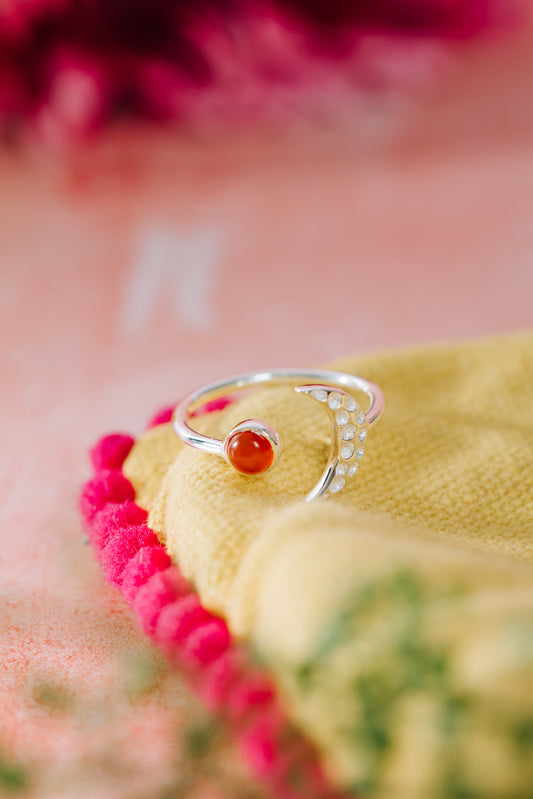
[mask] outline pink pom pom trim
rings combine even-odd
[[[92,525],[89,529],[89,536],[98,558],[101,551],[106,545],[112,537],[119,533],[123,528],[133,525],[141,524],[147,520],[147,512],[132,501],[120,503],[108,503],[99,511],[95,514]]]
[[[221,618],[214,618],[206,623],[195,627],[184,642],[183,648],[185,657],[195,666],[204,666],[210,663],[216,659],[221,655],[228,651],[230,644],[230,635],[226,624]]]
[[[171,559],[163,546],[147,546],[141,548],[129,561],[126,565],[123,572],[121,590],[126,600],[131,604],[135,599],[140,588],[157,572],[167,570],[171,565]]]
[[[133,607],[144,631],[150,635],[154,635],[159,617],[163,609],[172,603],[177,599],[190,591],[188,585],[175,566],[171,567],[161,572],[155,572],[139,590],[133,603]],[[161,645],[172,644],[172,640],[162,640]]]
[[[282,739],[286,724],[286,720],[278,708],[272,708],[269,713],[263,714],[254,720],[253,724],[240,736],[240,746],[248,761],[259,776],[265,777],[274,774],[285,766],[282,751]]]
[[[163,644],[171,643],[173,649],[184,644],[189,634],[211,620],[213,616],[201,604],[196,594],[192,593],[176,599],[165,607],[159,619],[155,632],[155,639]]]
[[[192,414],[193,417],[222,410],[235,401],[234,397],[228,395],[213,400],[197,408]],[[147,427],[150,429],[156,426],[169,423],[171,422],[174,410],[176,405],[167,406],[159,410],[150,420]]]
[[[232,639],[226,623],[203,606],[146,522],[147,512],[136,504],[133,486],[121,472],[121,467],[134,442],[130,436],[117,434],[102,438],[90,451],[95,474],[83,487],[80,498],[80,507],[89,532],[89,538],[108,581],[117,586],[132,606],[140,625],[171,660],[179,665],[192,686],[211,710],[224,718],[241,749],[251,769],[279,799],[347,799],[329,786],[319,765],[316,752],[287,719],[268,673],[254,665],[245,647]],[[197,410],[200,414],[220,410],[233,401],[232,397],[224,397]],[[169,422],[174,407],[164,409],[152,419],[150,426]]]
[[[150,429],[157,426],[168,423],[172,420],[173,411],[175,406],[167,406],[159,410],[150,420],[148,424],[147,428]]]
[[[132,485],[121,472],[110,470],[103,470],[85,484],[80,499],[80,506],[82,514],[87,524],[91,524],[97,512],[109,503],[120,503],[133,500],[135,493]]]
[[[117,470],[121,468],[126,458],[134,444],[134,440],[131,436],[123,434],[111,434],[100,439],[90,452],[91,461],[95,471],[99,471],[103,469]]]
[[[243,718],[251,709],[260,708],[264,708],[275,700],[275,692],[274,687],[270,679],[261,670],[254,673],[251,669],[236,685],[230,693],[230,702],[232,710],[232,715],[237,718]]]
[[[154,532],[146,525],[138,525],[122,528],[121,533],[111,538],[102,551],[101,556],[102,567],[109,582],[117,586],[122,585],[122,574],[127,564],[141,548],[158,546],[159,541]]]
[[[235,401],[235,397],[228,395],[210,401],[198,407],[191,415],[194,417],[209,413],[220,411],[231,405]]]

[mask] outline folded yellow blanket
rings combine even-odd
[[[283,438],[284,454],[275,469],[260,477],[241,477],[218,459],[182,446],[169,425],[158,426],[138,440],[123,468],[136,489],[137,501],[150,511],[149,521],[208,608],[224,616],[234,633],[250,641],[276,678],[292,717],[316,744],[333,781],[365,795],[404,798],[532,797],[533,785],[533,333],[527,332],[499,338],[346,359],[333,366],[368,377],[382,387],[387,401],[384,417],[369,436],[360,470],[339,496],[306,504],[302,499],[321,474],[329,447],[328,419],[317,405],[283,388],[261,389],[202,422],[209,434],[222,435],[243,418],[260,418],[272,424]]]

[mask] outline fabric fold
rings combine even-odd
[[[386,396],[386,414],[368,438],[358,474],[337,498],[305,504],[304,495],[317,480],[328,456],[328,420],[319,407],[288,389],[260,390],[197,424],[213,435],[222,435],[245,418],[261,418],[278,429],[285,449],[277,467],[259,478],[234,474],[222,460],[181,446],[169,424],[140,438],[125,462],[125,471],[149,515],[149,522],[209,609],[224,616],[232,632],[249,641],[275,676],[293,718],[316,743],[334,780],[363,794],[407,797],[526,797],[533,778],[533,416],[533,333],[527,332],[497,338],[350,358],[333,365],[379,383]]]

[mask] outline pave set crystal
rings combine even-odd
[[[367,435],[365,415],[359,408],[354,398],[342,390],[330,390],[318,388],[313,390],[309,393],[314,399],[322,403],[326,403],[332,412],[339,433],[340,443],[340,452],[339,461],[336,467],[334,476],[329,487],[330,493],[337,493],[345,487],[347,477],[353,477],[359,468],[359,462],[364,453],[364,445]]]

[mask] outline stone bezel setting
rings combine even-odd
[[[225,459],[230,466],[241,475],[248,476],[258,476],[265,473],[274,467],[278,461],[281,453],[281,444],[279,436],[274,428],[261,420],[252,419],[248,419],[233,427],[226,436],[223,443],[223,454]],[[248,434],[261,439],[269,444],[271,452],[271,459],[268,458],[268,450],[264,448],[264,467],[258,468],[254,470],[247,470],[239,467],[238,462],[232,454],[232,447],[239,436],[245,437]]]

